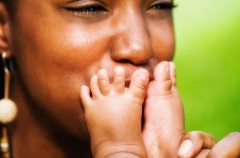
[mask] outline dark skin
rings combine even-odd
[[[131,1],[112,1],[108,0],[101,3],[98,1],[77,1],[73,2],[66,0],[53,0],[49,1],[31,0],[21,0],[18,4],[14,18],[9,18],[9,24],[11,36],[8,36],[9,42],[8,52],[11,52],[16,72],[13,77],[11,93],[11,98],[19,105],[19,114],[16,123],[18,130],[14,131],[13,136],[14,150],[17,155],[25,150],[19,145],[23,140],[20,139],[28,140],[30,146],[25,146],[32,154],[39,155],[38,152],[43,153],[36,146],[43,144],[47,144],[48,148],[56,152],[45,154],[52,154],[43,157],[61,157],[66,154],[66,149],[71,150],[78,149],[82,146],[75,145],[82,143],[84,147],[89,137],[87,130],[79,96],[80,87],[84,84],[88,85],[91,78],[100,68],[104,68],[109,72],[110,76],[115,66],[123,66],[126,71],[126,77],[129,81],[132,72],[141,67],[147,70],[152,74],[153,68],[160,60],[171,60],[174,52],[174,36],[171,12],[165,11],[158,11],[152,8],[153,1],[145,1],[141,5],[139,0]],[[79,13],[71,11],[65,8],[73,8],[85,6],[87,4],[99,5],[104,9],[89,15],[87,12]],[[57,144],[66,144],[66,140],[62,138],[66,138],[72,142],[63,147]],[[25,130],[32,131],[32,135],[26,134]],[[132,12],[128,12],[131,7]],[[28,127],[24,126],[27,122]]]
[[[4,26],[9,27],[10,35],[6,35],[6,46],[4,50],[11,54],[13,61],[15,72],[12,77],[11,92],[11,98],[18,104],[19,108],[18,118],[12,128],[13,145],[14,157],[20,156],[29,157],[29,155],[40,155],[45,154],[44,157],[80,157],[78,156],[90,157],[91,153],[88,142],[89,138],[88,131],[86,127],[81,102],[79,96],[79,90],[82,85],[89,85],[90,78],[101,68],[105,68],[111,76],[114,66],[123,66],[126,71],[127,83],[130,79],[131,75],[137,68],[144,68],[152,74],[153,69],[158,62],[162,60],[171,60],[174,52],[174,36],[171,12],[165,11],[158,11],[153,8],[155,2],[148,0],[141,4],[139,0],[131,1],[112,1],[108,0],[101,3],[98,1],[77,1],[73,2],[66,0],[53,0],[49,1],[31,0],[20,0],[16,8],[15,16],[6,19]],[[85,6],[88,4],[98,5],[99,9],[95,12],[89,13],[85,11],[73,12],[68,8],[77,8]],[[45,153],[40,150],[42,146],[46,146],[50,152]],[[23,148],[21,144],[23,141],[30,142]],[[25,131],[32,131],[30,134]],[[132,12],[128,12],[131,8]],[[160,25],[162,29],[158,29]],[[17,126],[17,130],[13,129]]]
[[[150,78],[157,63],[164,60],[169,61],[173,59],[175,44],[172,17],[170,10],[156,9],[159,3],[164,1],[144,0],[145,1],[136,0],[105,0],[101,1],[89,0],[78,1],[62,0],[19,0],[13,13],[9,14],[6,8],[2,2],[0,4],[0,14],[1,18],[0,35],[0,52],[7,52],[8,57],[12,59],[14,71],[12,75],[10,94],[10,98],[15,101],[18,106],[18,116],[15,122],[9,126],[12,139],[14,157],[42,157],[49,158],[56,157],[60,158],[69,157],[92,157],[89,141],[89,134],[86,125],[79,93],[80,88],[83,84],[89,86],[89,82],[91,78],[99,69],[103,68],[107,70],[112,81],[113,75],[113,67],[118,66],[122,66],[126,71],[126,83],[128,83],[132,74],[136,69],[143,68],[149,72]],[[181,138],[176,139],[178,143],[174,143],[166,149],[159,148],[160,145],[153,147],[160,151],[165,152],[172,148],[176,156]],[[93,5],[97,11],[86,12],[86,5]],[[172,0],[166,0],[167,3],[172,3]],[[147,154],[152,154],[150,149]]]

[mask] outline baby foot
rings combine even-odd
[[[144,116],[143,137],[146,149],[149,157],[153,158],[166,157],[177,157],[177,154],[181,139],[185,133],[184,125],[184,121],[183,106],[179,95],[176,89],[176,72],[174,64],[171,62],[162,62],[157,65],[154,71],[154,80],[150,82],[147,92],[146,97],[144,108]]]
[[[98,157],[102,158],[110,155],[113,157],[120,157],[125,156],[129,157],[137,155],[141,157],[147,157],[142,137],[141,131],[141,127],[142,107],[146,92],[148,84],[149,76],[147,71],[143,69],[136,70],[133,74],[129,88],[125,88],[125,70],[121,67],[116,67],[114,70],[114,77],[112,85],[109,80],[107,71],[103,69],[99,71],[97,75],[93,76],[90,82],[90,88],[83,86],[80,94],[81,98],[85,111],[85,116],[88,128],[90,133],[91,139],[91,144],[94,157]],[[92,97],[90,94],[90,90],[91,89]]]

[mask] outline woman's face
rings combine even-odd
[[[126,71],[126,84],[129,84],[132,72],[141,67],[147,69],[151,75],[157,63],[164,60],[171,60],[174,52],[174,35],[171,8],[172,0],[19,0],[15,16],[11,21],[11,43],[16,75],[19,79],[17,82],[22,85],[21,91],[28,97],[27,101],[30,107],[33,106],[37,113],[41,111],[40,116],[49,117],[49,122],[54,121],[71,134],[78,135],[80,139],[87,135],[82,106],[79,96],[79,90],[82,85],[88,85],[91,78],[99,69],[104,68],[109,72],[110,81],[113,77],[113,68],[116,66],[123,66]]]

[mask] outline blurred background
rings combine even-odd
[[[215,136],[217,140],[219,140],[229,133],[235,131],[240,132],[240,0],[200,0],[196,1],[190,0],[175,0],[175,3],[179,5],[174,11],[175,25],[177,46],[176,49],[176,55],[174,61],[177,67],[178,90],[179,90],[184,104],[185,112],[185,120],[187,131],[199,130],[207,132]]]

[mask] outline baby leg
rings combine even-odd
[[[184,121],[183,106],[179,95],[176,89],[176,76],[175,67],[172,62],[162,62],[158,64],[154,71],[154,80],[150,82],[147,92],[146,97],[144,108],[144,116],[143,137],[144,141],[149,157],[153,158],[166,157],[177,157],[177,154],[181,139],[185,133],[184,125]]]
[[[118,157],[140,157],[142,158],[147,157],[141,133],[141,127],[142,107],[148,84],[148,73],[145,69],[140,69],[134,72],[132,76],[132,80],[129,88],[125,88],[125,70],[121,67],[116,67],[114,70],[114,80],[112,84],[109,81],[107,70],[100,70],[96,76],[92,77],[90,84],[90,88],[83,86],[81,89],[81,99],[83,103],[85,111],[85,116],[91,138],[91,144],[94,157],[98,158],[111,157],[117,158]],[[92,96],[90,96],[90,89],[91,89]]]

